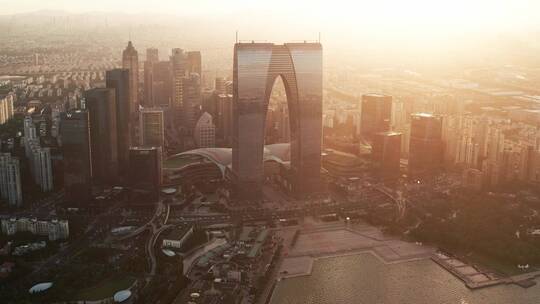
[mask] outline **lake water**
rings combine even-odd
[[[270,304],[376,304],[439,304],[531,304],[540,303],[540,284],[527,289],[514,285],[502,285],[475,290],[470,290],[458,279],[430,260],[424,260],[394,264],[385,264],[372,255],[365,254],[320,259],[314,262],[312,275],[281,280],[276,287]]]

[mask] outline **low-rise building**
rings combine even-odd
[[[19,232],[29,232],[35,235],[48,236],[49,240],[53,241],[61,239],[67,239],[69,236],[69,224],[67,220],[58,220],[54,219],[49,221],[25,218],[7,218],[1,220],[1,230],[3,234],[9,235],[13,235]]]
[[[167,248],[171,248],[180,249],[185,242],[190,238],[194,231],[193,226],[182,226],[180,227],[176,227],[163,238],[163,247]]]

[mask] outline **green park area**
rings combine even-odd
[[[527,202],[515,196],[495,196],[486,194],[470,193],[463,192],[450,195],[430,198],[409,205],[407,214],[404,218],[398,219],[387,214],[379,216],[370,215],[367,220],[374,224],[384,226],[386,231],[392,234],[401,234],[412,240],[431,245],[470,263],[506,275],[514,275],[524,272],[516,266],[525,264],[531,266],[525,271],[534,271],[540,269],[540,237],[527,233],[533,229],[540,227],[540,218],[537,211],[540,207],[537,202]]]
[[[126,276],[115,276],[108,279],[104,280],[100,282],[96,285],[88,288],[83,289],[76,293],[74,297],[77,300],[95,301],[114,296],[116,292],[130,288],[135,281],[134,277]]]

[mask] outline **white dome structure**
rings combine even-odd
[[[113,298],[116,303],[121,303],[125,301],[131,297],[131,291],[129,290],[122,290],[115,293],[115,294]]]
[[[32,294],[39,293],[45,291],[49,289],[53,286],[53,283],[51,282],[43,282],[45,283],[40,283],[35,285],[29,289],[29,293]]]

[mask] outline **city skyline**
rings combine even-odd
[[[540,4],[527,0],[427,1],[247,1],[87,1],[52,0],[46,4],[33,0],[14,3],[0,0],[8,9],[0,14],[0,235],[0,300],[5,304],[104,303],[221,304],[446,303],[503,304],[540,304],[540,40]]]

